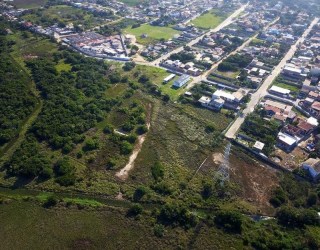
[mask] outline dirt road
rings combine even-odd
[[[139,136],[137,140],[137,142],[134,147],[134,149],[132,153],[129,158],[129,160],[125,167],[120,170],[120,171],[116,173],[116,177],[117,177],[121,180],[125,181],[129,176],[129,171],[133,169],[134,168],[134,164],[137,157],[142,148],[142,147],[147,135],[147,133],[144,134]],[[146,125],[148,129],[149,130],[151,126],[151,118],[152,108],[151,104],[149,104],[148,109],[147,121]]]

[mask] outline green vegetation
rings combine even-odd
[[[138,27],[134,28],[131,26],[127,27],[124,31],[126,33],[131,34],[136,36],[137,42],[144,45],[147,44],[153,43],[162,39],[167,40],[171,38],[176,34],[179,34],[180,32],[171,28],[172,27],[165,27],[153,26],[149,24],[143,24]],[[142,35],[146,34],[148,36],[144,38],[143,39]]]
[[[66,5],[53,5],[42,9],[33,10],[31,13],[25,14],[22,18],[27,21],[29,21],[35,24],[45,26],[50,26],[56,23],[60,26],[63,27],[69,24],[69,23],[73,23],[75,26],[87,29],[103,24],[104,20],[103,16],[97,14],[91,13],[81,9]],[[103,15],[108,18],[112,18],[112,12]]]
[[[216,27],[221,23],[227,18],[228,14],[222,12],[217,10],[211,10],[207,12],[206,12],[200,16],[190,22],[193,24],[197,27],[207,29],[212,29]]]
[[[285,79],[280,76],[274,81],[273,85],[287,89],[291,91],[290,95],[297,96],[299,94],[301,87],[301,86],[296,85],[296,83]]]
[[[261,197],[262,211],[255,207],[256,200],[248,201],[249,188],[258,180],[248,181],[246,171],[241,176],[236,173],[243,166],[266,170],[235,147],[231,153],[232,171],[229,182],[222,186],[215,178],[220,156],[225,143],[221,134],[232,120],[230,115],[205,109],[196,104],[197,96],[213,92],[215,87],[204,85],[195,86],[192,98],[178,98],[178,92],[170,96],[162,82],[168,73],[161,69],[139,65],[110,63],[85,57],[63,46],[59,46],[46,39],[24,31],[2,20],[4,28],[9,27],[15,33],[10,35],[0,32],[0,41],[9,46],[3,52],[5,76],[8,72],[5,66],[10,66],[21,84],[21,91],[27,98],[29,93],[43,104],[30,110],[27,116],[34,116],[28,128],[21,122],[24,132],[14,150],[13,154],[1,159],[0,185],[14,189],[0,188],[0,211],[1,219],[0,238],[3,249],[38,248],[98,248],[135,249],[139,248],[184,249],[230,248],[287,249],[320,248],[318,209],[318,186],[290,178],[282,180],[279,187],[270,195],[261,193],[266,184],[262,182],[255,194]],[[248,135],[267,143],[266,154],[270,149],[278,128],[276,123],[266,121],[258,114],[249,116],[242,129]],[[136,142],[138,136],[145,133],[145,140],[126,181],[119,181],[115,175],[126,164],[133,149],[140,146]],[[272,220],[255,222],[245,215],[265,213],[277,216]],[[265,209],[268,199],[276,208]],[[242,58],[235,58],[233,63],[241,63]],[[277,182],[266,187],[269,191]],[[7,98],[0,98],[6,104]],[[16,99],[21,100],[18,92]],[[51,235],[44,240],[44,235]]]
[[[251,113],[246,119],[241,128],[241,131],[245,134],[254,139],[262,142],[266,144],[265,145],[264,150],[263,148],[264,153],[268,155],[272,153],[274,149],[274,145],[276,144],[276,136],[278,133],[280,129],[280,124],[277,122],[272,120],[268,121],[267,121],[263,118],[263,114]]]
[[[23,8],[27,9],[36,8],[43,6],[48,0],[13,0],[13,4],[18,8]]]
[[[4,41],[0,41],[1,50],[5,50],[0,52],[1,59],[0,66],[0,72],[1,76],[0,83],[0,96],[1,100],[0,115],[0,147],[1,147],[17,136],[22,126],[35,107],[38,101],[31,89],[31,80],[19,65],[13,60],[5,49]]]

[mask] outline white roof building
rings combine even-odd
[[[269,90],[271,92],[273,92],[284,95],[288,95],[290,94],[290,90],[280,87],[276,86],[272,86]]]
[[[253,147],[253,149],[260,151],[262,151],[265,145],[265,144],[259,141],[256,141]]]
[[[232,94],[222,90],[217,90],[213,93],[212,98],[213,99],[219,99],[221,98],[226,99],[230,101],[233,101],[235,98]]]
[[[297,141],[297,139],[287,134],[280,132],[278,134],[278,140],[285,144],[289,146],[293,146]]]

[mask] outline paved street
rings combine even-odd
[[[298,46],[303,42],[319,19],[317,18],[316,17],[305,31],[304,33],[298,40],[290,49],[285,56],[272,72],[266,79],[257,91],[253,94],[252,94],[250,102],[248,104],[246,109],[244,109],[243,114],[236,119],[225,135],[228,138],[235,138],[236,134],[240,128],[245,119],[245,117],[249,114],[254,111],[254,109],[259,102],[261,98],[262,98],[269,92],[267,92],[269,87],[275,79],[280,73],[283,67],[284,67],[288,60],[290,60],[294,55],[296,51]]]
[[[232,14],[219,25],[215,28],[210,30],[204,34],[191,41],[184,46],[191,46],[192,46],[199,42],[204,36],[212,32],[217,32],[219,31],[233,22],[236,17],[242,12],[244,11],[247,6],[247,5],[248,4],[244,5]],[[158,66],[161,61],[164,60],[165,60],[170,57],[170,55],[181,52],[184,48],[185,47],[183,46],[180,47],[166,54],[161,57],[150,63],[151,65],[149,66]]]

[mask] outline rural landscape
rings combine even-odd
[[[9,0],[0,2],[0,110],[0,231],[1,249],[320,249],[320,3],[316,0],[307,1],[299,0],[166,0]]]

